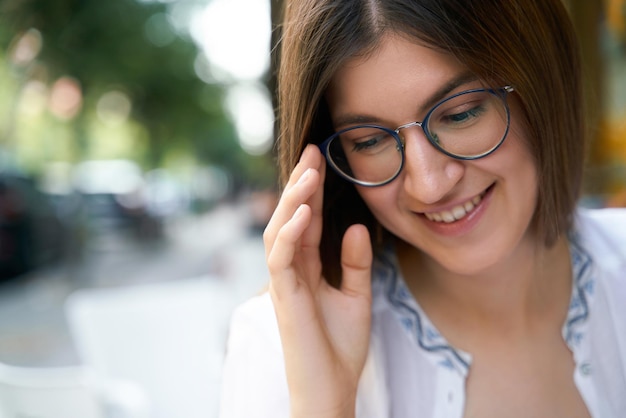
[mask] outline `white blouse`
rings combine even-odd
[[[471,363],[471,356],[452,347],[437,330],[409,292],[397,266],[395,256],[390,252],[378,257],[373,272],[373,295],[372,328],[369,354],[360,382],[357,400],[357,418],[412,418],[416,417],[459,418],[463,416],[465,400],[465,382]],[[596,418],[626,418],[626,209],[579,210],[570,244],[574,283],[567,319],[562,329],[563,337],[573,353],[576,366],[574,380],[592,416]],[[233,315],[223,375],[220,418],[274,418],[289,417],[289,399],[279,334],[271,299],[267,293],[245,302]]]

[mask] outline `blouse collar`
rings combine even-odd
[[[410,292],[399,270],[399,265],[393,247],[387,247],[382,253],[378,255],[374,266],[373,277],[373,291],[383,296],[407,336],[417,345],[420,350],[438,366],[458,372],[461,376],[466,377],[471,363],[471,355],[449,344],[445,338],[434,325]],[[593,261],[590,255],[580,246],[576,234],[571,234],[569,241],[573,278],[572,292],[567,317],[562,329],[563,339],[573,351],[581,342],[584,337],[584,326],[589,315],[589,301],[593,294],[595,280],[592,267]]]

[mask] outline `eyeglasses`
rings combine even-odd
[[[394,130],[381,126],[369,124],[353,126],[336,132],[319,145],[321,151],[334,171],[348,181],[363,186],[382,186],[394,180],[402,170],[405,160],[405,140],[400,134],[400,130],[415,126],[421,127],[428,141],[439,151],[453,158],[461,160],[474,160],[487,156],[498,148],[507,136],[510,124],[510,112],[506,100],[506,95],[515,90],[511,85],[496,89],[474,89],[461,92],[439,102],[427,113],[422,122],[410,122],[399,127]]]

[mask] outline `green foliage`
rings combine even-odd
[[[238,144],[235,132],[222,107],[224,86],[206,84],[197,77],[194,70],[194,63],[198,55],[198,48],[186,34],[176,34],[174,28],[168,26],[166,5],[160,2],[140,3],[133,0],[0,0],[0,46],[7,52],[19,34],[33,28],[41,33],[43,45],[36,64],[23,70],[22,84],[34,77],[50,86],[60,76],[69,76],[79,81],[84,97],[82,112],[69,122],[75,126],[77,159],[89,156],[90,143],[88,121],[95,113],[95,106],[102,94],[113,89],[124,92],[132,101],[131,118],[145,127],[148,134],[142,162],[146,168],[160,166],[169,153],[189,152],[200,163],[218,164],[234,173],[248,173],[244,168],[250,161]]]

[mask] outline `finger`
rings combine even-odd
[[[307,204],[311,207],[312,212],[311,225],[304,233],[302,241],[302,246],[305,251],[319,254],[319,247],[322,233],[323,217],[324,185],[326,166],[326,164],[318,148],[310,150],[311,154],[316,154],[320,157],[319,164],[317,168],[319,175],[318,185],[311,197],[307,200]]]
[[[300,260],[303,271],[309,272],[309,285],[314,289],[318,287],[322,280],[322,266],[320,254],[320,248],[323,226],[324,181],[326,165],[324,159],[320,157],[321,165],[318,170],[319,174],[318,185],[313,194],[307,202],[311,209],[311,219],[309,227],[305,230],[302,237],[300,250],[302,254]],[[315,149],[310,152],[321,155],[320,149]]]
[[[315,145],[308,145],[303,153],[300,161],[292,173],[290,177],[289,181],[282,194],[278,204],[268,224],[264,233],[264,240],[266,247],[266,255],[272,244],[278,231],[293,215],[296,209],[302,204],[308,201],[314,193],[321,182],[318,170],[324,167],[322,155]],[[319,200],[318,196],[315,200]]]
[[[294,258],[300,244],[301,237],[303,232],[309,225],[311,217],[311,210],[308,205],[302,204],[295,212],[291,219],[278,231],[275,241],[267,256],[267,264],[271,279],[271,284],[275,291],[279,296],[285,292],[293,291],[298,284],[295,275],[293,264]]]
[[[312,144],[308,144],[304,149],[299,161],[294,168],[286,185],[285,186],[285,190],[290,188],[308,168],[320,169],[323,158],[317,146]]]
[[[358,224],[350,226],[343,237],[341,254],[342,276],[342,280],[341,291],[349,295],[356,296],[361,296],[371,300],[371,272],[373,257],[371,244],[368,229],[363,225]]]
[[[289,189],[284,191],[271,218],[270,219],[263,234],[263,238],[265,246],[266,258],[272,249],[278,233],[285,224],[290,221],[299,207],[310,199],[318,187],[320,175],[315,169],[308,168],[300,177]]]

